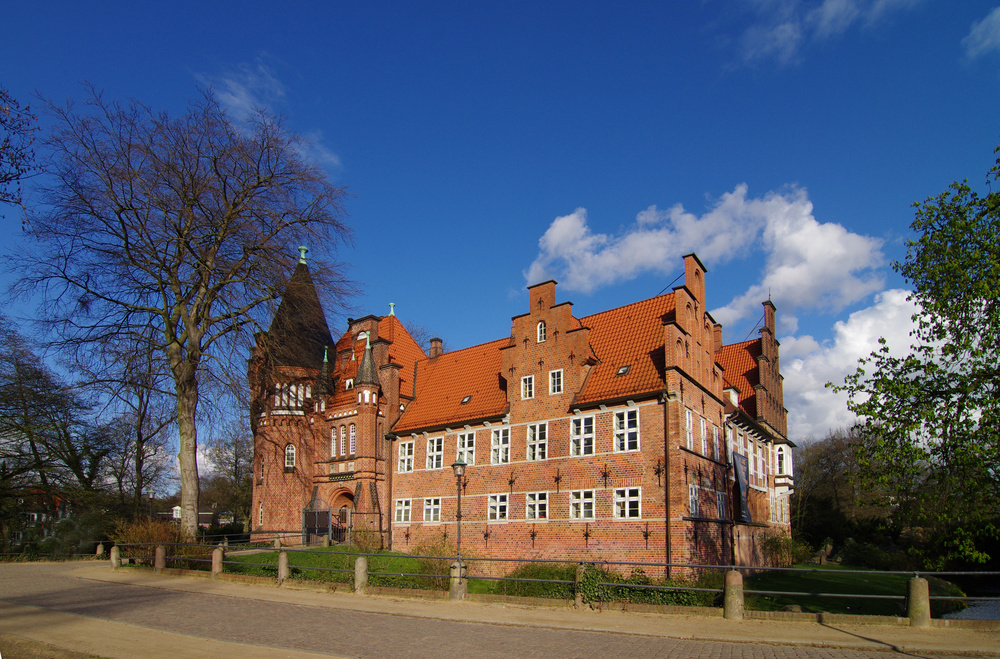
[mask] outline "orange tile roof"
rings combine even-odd
[[[400,372],[400,391],[407,394],[412,388],[413,364],[428,356],[412,337],[395,315],[381,317],[379,322],[378,333],[380,338],[384,338],[392,342],[389,348],[389,362],[399,364],[403,367]]]
[[[590,329],[590,343],[600,363],[592,367],[582,391],[574,402],[580,404],[659,391],[664,388],[665,359],[663,345],[663,320],[675,311],[675,295],[670,293],[582,318],[581,323]],[[630,365],[629,373],[617,377],[619,367]]]
[[[760,338],[723,346],[722,350],[717,357],[719,364],[723,367],[725,381],[739,390],[739,407],[751,418],[757,418],[755,385],[759,384],[758,359],[761,353],[761,340]]]
[[[393,430],[398,434],[445,425],[460,425],[465,422],[504,415],[507,408],[506,392],[500,387],[501,348],[509,343],[509,337],[499,340],[421,360],[416,363],[416,398],[408,406]],[[472,395],[469,403],[461,404],[463,397]],[[410,394],[413,390],[400,392]]]

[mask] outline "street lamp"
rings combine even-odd
[[[466,463],[459,457],[452,466],[456,478],[457,488],[457,509],[456,513],[457,529],[457,558],[459,573],[459,582],[461,582],[462,574],[461,547],[461,521],[462,517],[461,510],[462,479],[465,473]]]
[[[153,517],[153,513],[152,504],[153,506],[154,493],[151,491],[148,492],[149,510],[150,512],[149,515],[151,519]]]

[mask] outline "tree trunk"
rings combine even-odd
[[[174,371],[176,379],[177,407],[177,414],[180,448],[178,458],[181,483],[181,531],[190,538],[196,537],[198,528],[199,484],[197,457],[197,440],[196,409],[198,401],[198,391],[194,368],[184,365]]]

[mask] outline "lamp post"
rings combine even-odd
[[[465,473],[466,463],[459,457],[452,466],[456,478],[457,488],[457,509],[456,513],[457,531],[457,559],[459,571],[459,581],[461,581],[461,572],[462,568],[461,553],[461,521],[462,517],[461,510],[462,479]]]

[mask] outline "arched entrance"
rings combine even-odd
[[[331,511],[332,515],[330,536],[331,542],[338,543],[349,542],[352,523],[352,515],[354,508],[354,497],[352,491],[346,488],[340,488],[331,496]]]
[[[303,510],[302,515],[302,544],[306,545],[317,541],[322,537],[330,537],[332,532],[333,516],[330,508],[323,499],[315,496]]]

